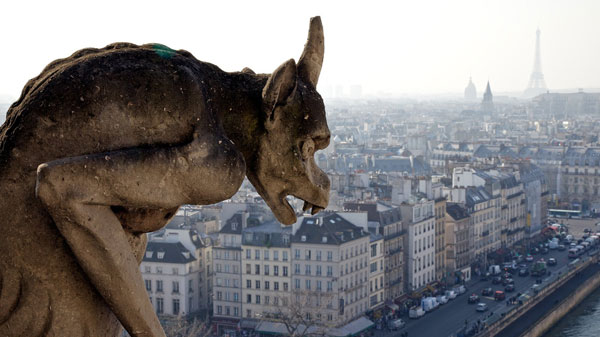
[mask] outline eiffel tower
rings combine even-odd
[[[536,31],[536,45],[534,63],[533,70],[531,74],[528,86],[524,92],[522,96],[529,98],[534,97],[540,94],[548,92],[542,71],[541,62],[540,37],[541,31],[540,33],[539,27]]]

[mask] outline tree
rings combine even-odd
[[[283,324],[289,335],[293,337],[313,337],[326,336],[329,329],[333,328],[336,323],[332,320],[328,320],[328,315],[334,316],[335,311],[333,303],[333,295],[328,293],[309,291],[294,291],[287,297],[283,297],[279,300],[285,305],[277,307],[277,312],[273,315],[267,315],[264,320],[278,322]],[[285,304],[289,298],[289,305]]]

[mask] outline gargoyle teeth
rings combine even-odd
[[[312,209],[311,214],[314,215],[323,210],[324,208],[316,206],[313,205]]]
[[[305,200],[303,207],[303,211],[305,212],[310,209],[313,205],[310,203],[306,201]]]

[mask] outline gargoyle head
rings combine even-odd
[[[305,211],[311,207],[313,214],[327,207],[330,183],[327,176],[316,164],[314,158],[315,151],[328,147],[330,136],[330,132],[327,124],[324,104],[316,88],[323,60],[324,48],[323,28],[319,16],[311,19],[308,39],[303,52],[297,64],[291,59],[279,66],[269,78],[262,92],[265,134],[260,140],[253,169],[247,171],[247,176],[281,223],[290,225],[296,221],[295,212],[285,198],[290,195],[305,201]]]

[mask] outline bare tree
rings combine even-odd
[[[277,306],[276,312],[272,314],[266,314],[263,320],[277,322],[283,324],[289,336],[296,337],[313,337],[326,336],[329,329],[335,327],[335,322],[328,319],[328,315],[334,316],[333,294],[319,292],[293,291],[288,297],[280,297],[281,306]]]
[[[206,337],[210,335],[210,326],[203,321],[196,318],[191,318],[187,319],[182,317],[176,317],[163,321],[162,325],[164,330],[167,337]]]

